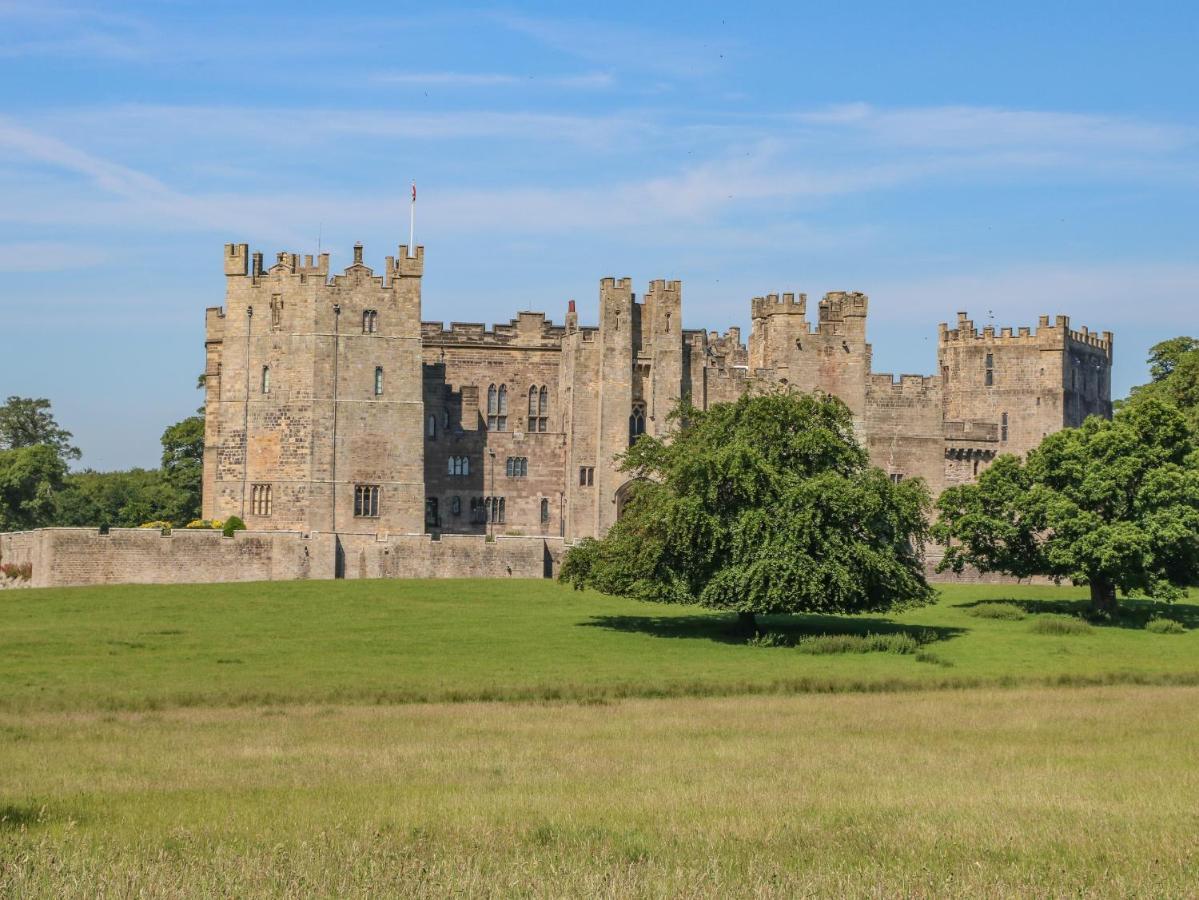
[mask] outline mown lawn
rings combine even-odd
[[[797,635],[909,632],[921,642],[920,652],[813,655],[788,647],[748,647],[730,616],[694,608],[646,604],[566,588],[547,581],[396,581],[392,580],[179,586],[131,586],[6,592],[0,596],[0,710],[115,710],[281,703],[352,703],[689,696],[1032,684],[1199,683],[1199,607],[1195,599],[1170,607],[1134,602],[1127,620],[1082,634],[1054,635],[1034,631],[1037,620],[1081,610],[1084,592],[1070,587],[946,586],[937,605],[890,616],[840,617],[802,616],[763,620],[762,629]],[[1003,599],[1030,611],[1023,621],[983,619],[970,614],[975,604]],[[1189,628],[1183,635],[1154,634],[1141,627],[1151,614],[1172,616]]]
[[[1118,686],[551,703],[482,703],[191,709],[109,713],[0,713],[0,897],[290,896],[785,897],[808,896],[1194,896],[1199,877],[1199,767],[1199,687]]]

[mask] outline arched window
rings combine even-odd
[[[451,515],[458,516],[461,512],[461,500],[460,496],[453,496],[451,499]]]
[[[447,460],[447,474],[450,476],[454,476],[458,474],[456,468],[458,457],[449,457]]]
[[[364,310],[363,315],[363,334],[372,334],[377,332],[377,310]]]
[[[497,387],[493,384],[489,386],[487,393],[487,412],[489,417],[496,415],[498,411],[497,396]]]
[[[992,386],[994,377],[993,366],[993,354],[987,353],[985,359],[985,386]]]
[[[540,522],[543,524],[547,524],[550,520],[549,503],[548,499],[543,498],[540,502]]]
[[[436,440],[437,426],[436,416],[433,414],[428,414],[427,419],[426,433],[429,440]]]
[[[493,384],[488,387],[488,429],[492,431],[506,431],[508,406],[507,395],[507,387],[501,384],[498,388]]]
[[[546,433],[548,424],[549,398],[548,387],[542,386],[539,392],[539,411],[538,426],[537,431]]]
[[[629,440],[630,446],[636,441],[638,437],[645,433],[645,403],[634,403],[629,421]]]
[[[528,431],[535,431],[534,423],[538,414],[538,390],[536,386],[532,386],[529,390],[528,395],[528,420],[529,422]]]
[[[498,414],[505,417],[508,411],[507,392],[506,384],[499,387],[498,401],[499,403]]]
[[[382,396],[383,392],[383,375],[384,371],[382,366],[375,367],[374,394],[377,396]]]
[[[270,370],[269,366],[264,366],[262,369],[261,384],[261,394],[269,394],[270,390]]]
[[[668,311],[665,315],[665,332],[670,334],[671,326],[671,313]]]
[[[1008,413],[1003,411],[1001,418],[1001,431],[1000,438],[1001,442],[1006,442],[1008,439]]]

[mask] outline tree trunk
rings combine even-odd
[[[740,629],[751,635],[756,634],[757,630],[757,625],[755,613],[751,612],[738,612],[738,622]]]
[[[1110,580],[1100,576],[1090,578],[1090,587],[1091,609],[1094,614],[1107,617],[1115,617],[1117,610],[1116,587]]]

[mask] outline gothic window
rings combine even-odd
[[[629,440],[630,446],[635,443],[638,437],[645,433],[645,415],[646,411],[645,404],[639,402],[633,404],[632,412],[629,419]]]
[[[488,389],[488,429],[492,431],[506,431],[508,406],[507,389],[506,385],[501,385],[497,388],[493,383]]]
[[[987,353],[985,359],[985,385],[989,387],[993,385],[994,374],[993,369],[993,354]]]
[[[380,486],[374,485],[357,484],[354,489],[354,516],[373,518],[379,516],[379,506]]]
[[[437,432],[437,420],[435,414],[430,414],[427,416],[426,431],[426,435],[429,440],[435,440]]]
[[[508,457],[506,463],[506,476],[512,478],[527,477],[527,458],[523,457]]]
[[[457,516],[461,514],[461,500],[460,496],[453,496],[451,499],[450,509],[452,515]]]
[[[549,407],[549,394],[547,386],[541,386],[539,393],[539,405],[538,432],[547,432]]]
[[[362,330],[364,334],[374,334],[377,330],[377,310],[364,310],[363,315],[363,326]]]
[[[594,473],[594,467],[580,467],[579,472],[579,486],[589,486],[593,485]]]
[[[272,494],[271,485],[267,484],[253,484],[251,494],[251,513],[255,516],[270,516],[272,513]]]
[[[1008,439],[1008,413],[1003,411],[1001,418],[1001,433],[1000,438],[1001,442],[1006,442]]]
[[[384,371],[382,367],[375,367],[374,386],[374,392],[375,396],[382,396],[383,392],[383,379]]]
[[[281,326],[283,303],[281,295],[276,294],[272,296],[271,305],[271,310],[272,330],[278,330]]]
[[[469,456],[454,456],[449,458],[448,469],[448,474],[452,476],[468,476],[470,472]]]
[[[670,334],[671,326],[671,313],[667,312],[665,315],[665,332]]]
[[[506,517],[506,502],[504,497],[486,497],[484,503],[484,520],[494,524],[504,524]]]
[[[538,406],[537,402],[538,394],[538,390],[536,386],[532,386],[529,390],[528,395],[528,417],[529,425],[528,430],[532,431],[536,430],[533,424],[538,414]]]
[[[269,366],[264,366],[262,369],[261,384],[261,394],[269,394],[270,390],[270,370]]]
[[[426,526],[435,527],[439,526],[438,499],[435,497],[430,497],[426,499],[425,520]]]
[[[449,457],[447,460],[447,475],[452,476],[458,474],[456,471],[456,462],[459,457]]]
[[[549,501],[550,500],[542,498],[540,502],[540,521],[542,524],[546,524],[550,522]]]

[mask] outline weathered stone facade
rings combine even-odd
[[[381,277],[363,263],[361,246],[344,274],[329,277],[328,259],[281,253],[268,271],[245,244],[225,247],[226,306],[208,310],[204,516],[215,519],[239,514],[253,531],[337,532],[342,535],[528,535],[571,540],[604,533],[616,519],[627,480],[614,460],[639,433],[663,434],[668,412],[683,395],[702,408],[772,384],[824,391],[844,399],[874,463],[896,478],[923,477],[934,492],[972,479],[1000,452],[1025,453],[1052,431],[1078,424],[1089,414],[1109,416],[1112,334],[1072,330],[1066,316],[1042,317],[1037,329],[976,328],[964,313],[938,331],[938,372],[930,376],[874,374],[866,329],[869,300],[864,294],[836,292],[822,298],[810,323],[805,295],[771,295],[751,300],[753,327],[746,346],[737,327],[722,334],[682,328],[682,284],[655,280],[639,302],[628,279],[601,279],[599,325],[581,326],[572,302],[560,327],[536,312],[522,312],[507,325],[420,322],[424,248],[388,257]]]

